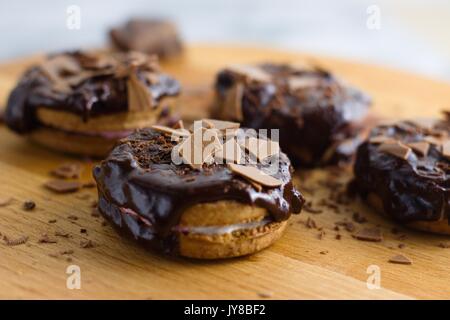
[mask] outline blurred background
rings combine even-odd
[[[22,0],[9,1],[0,0],[0,62],[39,52],[60,50],[81,47],[99,47],[107,42],[107,29],[133,16],[142,17],[166,17],[176,22],[185,41],[191,42],[232,43],[247,45],[261,45],[341,57],[399,68],[450,81],[450,0],[382,0],[378,1],[354,0],[327,1],[319,0],[139,0],[114,1],[64,0],[42,0],[38,1]],[[71,30],[67,28],[67,7],[77,5],[81,11],[80,29]]]

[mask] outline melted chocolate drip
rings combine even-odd
[[[354,123],[363,121],[371,102],[369,97],[357,89],[345,86],[326,70],[298,70],[287,65],[264,64],[259,66],[263,70],[272,75],[272,83],[250,83],[245,86],[242,102],[243,126],[258,129],[280,129],[280,144],[283,150],[287,153],[294,164],[315,165],[322,162],[329,164],[349,161],[361,139],[357,135],[362,129]],[[240,79],[232,72],[224,70],[217,76],[216,90],[220,99],[224,99],[228,90]],[[319,80],[317,85],[292,92],[289,88],[287,79],[294,76],[309,79]],[[335,148],[333,155],[324,162],[322,158],[329,147]],[[342,143],[347,143],[347,147],[338,147]],[[305,158],[305,151],[310,155]],[[354,147],[348,148],[352,143]]]
[[[256,191],[249,182],[235,175],[224,165],[205,165],[201,171],[195,170],[186,165],[174,165],[171,160],[171,152],[174,145],[170,138],[150,129],[144,129],[121,141],[106,160],[94,168],[94,177],[97,182],[99,197],[99,210],[118,226],[125,224],[134,237],[141,240],[153,241],[158,244],[171,242],[173,235],[173,227],[177,225],[184,210],[194,204],[224,200],[233,200],[267,209],[274,221],[282,221],[288,219],[291,213],[299,213],[304,202],[302,195],[292,186],[290,162],[284,153],[280,155],[279,172],[274,176],[283,182],[280,187]],[[120,213],[120,208],[130,209],[138,215],[140,219],[144,219],[150,225],[143,225],[136,222],[128,223]]]
[[[94,75],[77,84],[72,86],[69,92],[55,90],[51,81],[39,65],[27,70],[20,80],[18,85],[14,88],[9,97],[5,114],[5,123],[13,130],[19,133],[28,133],[40,125],[39,121],[36,116],[36,109],[40,107],[77,114],[86,121],[91,117],[128,111],[128,99],[127,82],[125,77],[117,77],[113,74]],[[143,75],[147,70],[138,67],[136,70],[138,78],[148,87],[156,106],[159,100],[166,96],[177,96],[181,88],[177,81],[165,74],[157,74],[158,81],[154,83],[147,81]],[[79,51],[61,54],[78,60],[81,65],[83,56]]]
[[[438,146],[431,144],[427,155],[423,156],[414,152],[405,160],[390,154],[379,151],[379,144],[366,142],[358,148],[355,166],[354,165],[355,178],[351,186],[365,198],[370,192],[378,195],[382,201],[384,211],[390,216],[396,220],[404,222],[417,221],[435,221],[445,218],[449,218],[450,208],[449,204],[450,196],[450,160],[443,156]],[[401,122],[395,125],[387,126],[380,126],[372,130],[371,137],[384,136],[392,138],[405,144],[421,141],[425,135],[439,132],[450,133],[449,122],[438,122],[431,131],[407,122]]]

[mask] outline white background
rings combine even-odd
[[[98,47],[107,42],[106,33],[109,27],[123,21],[132,16],[161,16],[170,18],[177,23],[185,40],[192,42],[259,44],[355,59],[405,69],[450,81],[450,0],[383,0],[377,1],[355,0],[310,0],[149,0],[94,1],[84,0],[38,0],[0,0],[0,60],[6,60],[34,53],[93,46]],[[81,9],[81,30],[68,30],[66,26],[66,10],[69,5],[78,5]],[[366,10],[371,5],[378,5],[381,11],[381,30],[371,30],[365,25],[368,17]]]

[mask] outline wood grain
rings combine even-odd
[[[26,140],[11,133],[2,125],[0,131],[0,197],[12,197],[13,201],[8,205],[0,208],[0,233],[13,239],[25,234],[30,237],[26,244],[11,247],[0,243],[0,298],[122,298],[126,299],[193,298],[232,298],[257,299],[267,295],[275,299],[366,299],[450,298],[450,277],[447,269],[450,264],[450,250],[439,247],[439,243],[450,243],[449,238],[399,228],[406,238],[398,240],[398,235],[391,232],[394,224],[378,216],[357,199],[339,207],[339,211],[318,205],[336,191],[329,181],[339,181],[338,189],[351,177],[351,170],[318,170],[297,172],[296,184],[322,213],[314,214],[306,212],[294,217],[284,237],[270,248],[252,256],[224,261],[208,262],[170,258],[144,250],[128,240],[118,236],[110,226],[102,224],[101,218],[91,216],[92,204],[96,197],[95,189],[84,189],[74,194],[54,195],[42,186],[50,177],[48,172],[63,161],[74,160],[30,144]],[[385,117],[437,116],[442,109],[450,107],[450,86],[445,83],[420,77],[399,71],[334,59],[258,48],[240,48],[232,46],[213,47],[204,45],[189,46],[181,61],[164,63],[163,68],[180,79],[185,89],[182,101],[184,118],[191,119],[203,116],[212,99],[211,88],[216,71],[227,63],[312,60],[336,72],[347,80],[369,92],[375,100],[374,112]],[[341,240],[336,239],[335,221],[350,220],[354,212],[361,212],[369,221],[364,224],[355,223],[357,229],[380,224],[386,239],[380,243],[371,243],[355,240],[348,231],[340,230]],[[15,61],[0,66],[0,101],[4,101],[23,68],[40,59],[36,57],[20,61]],[[66,268],[73,263],[81,268],[81,290],[66,289]],[[379,266],[381,274],[381,289],[367,289],[367,268],[372,265]],[[406,255],[414,261],[410,267],[388,263],[389,258],[398,253]],[[307,228],[305,222],[309,216],[326,232],[320,240],[319,230]],[[89,181],[92,163],[80,160],[85,168],[81,181]],[[43,244],[38,241],[44,232],[59,241],[55,244]],[[30,199],[38,204],[33,211],[22,210],[23,202]],[[95,244],[94,248],[80,248],[80,241],[91,239]],[[58,252],[69,249],[74,250],[71,261]],[[55,231],[69,232],[70,238],[55,237]],[[70,214],[77,216],[78,220],[69,219]],[[79,229],[87,229],[87,234],[81,233]],[[401,249],[397,246],[401,243],[406,246]]]

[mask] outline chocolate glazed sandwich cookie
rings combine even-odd
[[[177,129],[161,126],[140,130],[120,142],[103,162],[94,168],[94,177],[97,182],[99,197],[98,207],[100,212],[120,230],[147,246],[182,256],[205,259],[227,258],[250,254],[265,248],[281,237],[291,213],[299,213],[304,202],[302,195],[294,188],[291,177],[291,167],[287,156],[279,151],[278,145],[272,140],[254,138],[238,140],[238,124],[213,120],[204,120],[195,123],[192,131],[183,128],[182,123]],[[256,154],[255,146],[264,151]]]
[[[180,90],[179,83],[169,76],[160,72],[157,58],[134,52],[113,54],[96,52],[70,52],[50,56],[43,62],[27,70],[11,93],[7,105],[4,122],[15,132],[26,135],[32,140],[50,148],[64,152],[98,157],[104,156],[109,152],[116,141],[130,134],[133,130],[159,123],[167,124],[173,121],[172,113]]]
[[[383,214],[403,224],[418,229],[443,234],[450,234],[449,217],[450,175],[450,125],[449,121],[417,120],[412,120],[377,126],[372,130],[369,140],[358,148],[354,170],[355,176],[354,180],[350,186],[352,190],[359,192],[370,204]]]
[[[237,65],[228,67],[218,74],[216,82],[216,103],[213,109],[212,116],[217,118],[243,122],[244,126],[258,129],[263,128],[280,128],[280,143],[282,148],[288,155],[294,164],[313,166],[345,162],[351,159],[359,143],[363,141],[363,135],[367,120],[366,116],[371,102],[368,96],[356,89],[348,86],[327,71],[317,68],[290,65],[263,64],[254,66],[247,66]]]

